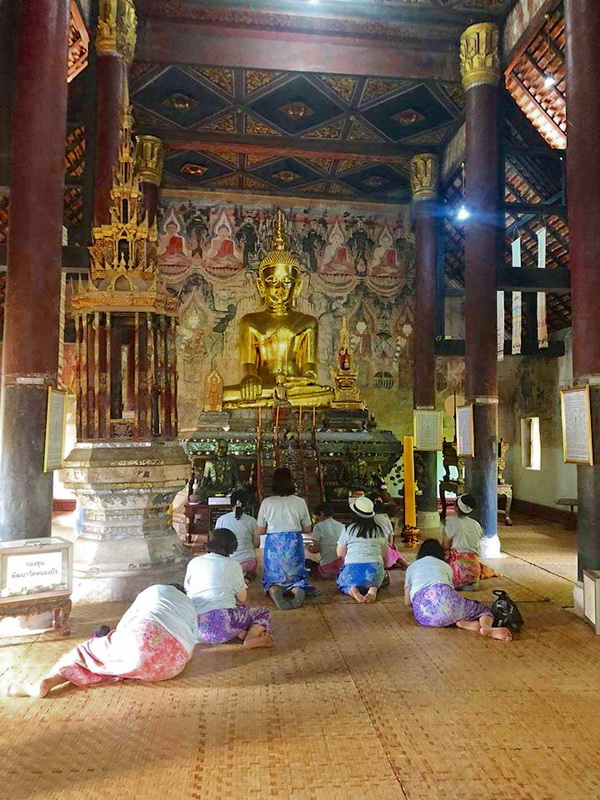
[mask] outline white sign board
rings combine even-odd
[[[561,407],[563,450],[563,459],[565,463],[593,465],[593,453],[589,386],[561,390]]]
[[[465,456],[475,456],[473,409],[473,404],[468,404],[463,406],[458,406],[456,410],[457,455],[460,457]]]
[[[53,552],[40,552],[29,554],[12,554],[6,556],[6,578],[2,592],[3,597],[34,594],[68,588],[67,576],[63,574],[63,551]]]
[[[442,412],[440,411],[425,409],[418,409],[414,411],[414,449],[418,451],[441,451],[443,442],[442,423]]]

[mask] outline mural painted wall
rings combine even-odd
[[[380,425],[403,435],[411,429],[412,403],[411,350],[414,319],[414,244],[407,207],[366,209],[344,206],[314,205],[282,206],[288,222],[288,247],[300,255],[304,264],[303,285],[297,308],[319,319],[319,383],[331,383],[330,371],[335,365],[342,317],[347,316],[359,374],[361,394]],[[255,285],[259,262],[270,245],[270,226],[275,207],[240,197],[240,203],[170,194],[161,201],[160,216],[159,265],[170,291],[178,296],[181,304],[178,349],[180,427],[182,434],[194,429],[204,402],[204,378],[214,365],[228,384],[239,382],[238,323],[243,314],[262,308]]]

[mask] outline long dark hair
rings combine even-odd
[[[230,498],[230,504],[234,511],[236,520],[240,519],[244,512],[244,508],[246,501],[246,495],[244,491],[240,489],[236,489],[231,493]]]
[[[351,509],[351,520],[347,530],[357,537],[367,539],[381,537],[385,536],[385,533],[378,523],[373,517],[367,518],[359,516]]]
[[[272,491],[274,495],[283,496],[295,495],[296,490],[290,469],[286,467],[279,467],[274,470],[272,481]]]
[[[224,528],[212,530],[206,548],[207,552],[221,555],[227,557],[231,556],[236,550],[238,546],[237,538],[231,530]]]
[[[424,540],[420,547],[416,558],[419,559],[428,556],[432,556],[445,562],[445,556],[443,547],[440,541],[434,538],[430,538],[425,540]]]

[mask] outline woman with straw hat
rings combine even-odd
[[[378,591],[384,581],[385,576],[383,555],[388,543],[387,532],[383,529],[375,518],[374,502],[365,496],[361,496],[356,499],[351,508],[351,522],[343,530],[338,541],[337,555],[345,560],[337,581],[339,589],[360,603],[371,603],[376,600]]]

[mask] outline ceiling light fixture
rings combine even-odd
[[[459,207],[459,208],[456,214],[456,219],[459,221],[464,221],[470,218],[471,213],[464,203]]]

